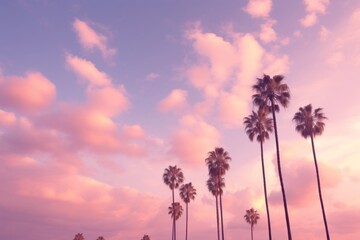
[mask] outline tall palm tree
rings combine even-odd
[[[148,235],[144,235],[141,240],[150,240],[150,237]]]
[[[258,106],[261,108],[265,108],[272,113],[275,137],[277,157],[277,164],[280,183],[285,213],[286,224],[287,226],[288,240],[292,240],[289,216],[288,211],[285,191],[282,174],[281,167],[280,154],[277,128],[275,112],[279,112],[280,108],[279,105],[285,108],[288,106],[290,99],[290,91],[288,85],[283,83],[282,82],[284,78],[282,75],[276,75],[271,78],[270,76],[264,74],[263,78],[258,78],[256,84],[252,86],[255,93],[252,97],[254,105]]]
[[[184,181],[184,177],[182,172],[180,168],[179,169],[176,165],[174,166],[169,166],[169,167],[165,169],[163,176],[163,180],[166,185],[168,185],[172,192],[172,203],[174,206],[175,200],[174,193],[174,189],[178,188],[183,181]],[[175,240],[176,240],[176,230],[175,217],[173,220],[172,239]]]
[[[195,199],[196,194],[196,190],[193,186],[191,182],[190,183],[184,184],[180,187],[180,196],[185,203],[186,205],[186,231],[185,240],[187,240],[188,234],[188,203],[190,203],[190,201]]]
[[[222,176],[224,176],[226,172],[229,168],[229,162],[231,158],[228,153],[223,148],[217,147],[216,147],[214,151],[209,151],[208,156],[205,160],[206,163],[208,167],[210,177],[211,176],[217,176],[219,182],[218,187],[220,188],[221,186],[220,181]],[[222,191],[219,191],[220,211],[221,228],[222,236],[222,240],[225,240],[224,235],[223,217],[222,202]]]
[[[210,176],[208,180],[207,181],[207,186],[209,191],[215,196],[216,202],[216,210],[217,224],[217,228],[218,240],[220,240],[219,220],[219,212],[218,207],[219,209],[218,196],[220,195],[220,191],[222,194],[222,190],[225,186],[224,178],[222,177],[221,177],[219,182],[218,177],[219,176]]]
[[[85,239],[82,233],[77,233],[74,238],[74,240],[84,240]]]
[[[247,223],[249,223],[251,226],[251,240],[253,240],[253,226],[256,224],[260,217],[258,212],[252,208],[248,210],[246,210],[246,215],[245,213],[244,217]]]
[[[268,203],[267,194],[266,181],[266,177],[264,164],[263,151],[263,144],[266,139],[269,139],[269,132],[273,131],[272,119],[268,118],[266,109],[260,107],[257,113],[253,111],[252,114],[245,118],[244,117],[244,121],[246,132],[250,140],[253,141],[255,136],[260,145],[261,153],[261,159],[263,179],[263,183],[265,200],[267,216],[269,240],[273,239],[272,238],[271,229],[271,224]]]
[[[315,136],[319,136],[323,133],[325,125],[324,120],[327,119],[322,112],[322,108],[318,108],[313,111],[312,105],[310,104],[304,107],[300,107],[298,112],[294,114],[293,120],[296,125],[296,131],[300,133],[305,139],[310,137],[311,141],[313,156],[314,160],[317,179],[317,183],[319,196],[325,228],[326,232],[327,240],[330,240],[330,236],[327,223],[321,190],[320,177],[316,156],[316,153],[314,144],[314,140]]]

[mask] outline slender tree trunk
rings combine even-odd
[[[176,240],[176,229],[175,220],[175,216],[173,219],[173,223],[172,238],[174,240]],[[174,189],[172,189],[172,199],[173,203],[172,206],[174,209]]]
[[[253,224],[251,224],[251,240],[253,240]]]
[[[320,201],[322,210],[323,219],[325,227],[327,240],[330,240],[330,236],[327,223],[325,212],[325,210],[322,197],[321,189],[320,176],[317,162],[315,149],[313,137],[311,134],[311,141],[313,154],[315,166],[317,179],[317,183],[319,196]]]
[[[218,240],[220,240],[220,236],[219,221],[219,213],[218,204],[219,206],[218,201],[218,196],[215,196],[216,200],[216,210],[217,224],[217,230]]]
[[[222,236],[222,240],[225,240],[224,235],[224,231],[223,218],[222,203],[222,190],[220,186],[221,186],[220,183],[220,175],[218,180],[219,182],[219,196],[220,206],[220,210],[221,226]]]
[[[187,240],[188,236],[188,203],[186,203],[186,231],[185,240]]]
[[[261,150],[261,158],[262,168],[263,178],[264,192],[266,208],[267,215],[268,227],[269,240],[272,240],[271,228],[271,224],[269,211],[267,195],[266,180],[265,168],[264,164],[263,151],[263,144],[264,143],[260,142]]]
[[[288,240],[292,240],[291,230],[290,225],[288,210],[287,205],[285,190],[283,181],[281,168],[280,157],[279,145],[278,138],[277,126],[276,122],[275,109],[274,105],[273,100],[271,100],[272,116],[273,114],[274,128],[276,144],[277,156],[277,161],[278,171],[281,187],[283,201],[285,213],[286,223],[287,226]]]

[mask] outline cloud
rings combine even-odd
[[[155,72],[153,72],[149,73],[146,77],[145,80],[150,81],[154,80],[160,77],[160,74]]]
[[[133,139],[141,139],[145,137],[145,132],[141,126],[139,125],[124,125],[123,128],[123,134],[127,137]]]
[[[36,112],[48,108],[52,103],[56,96],[56,88],[54,84],[43,75],[39,72],[29,72],[24,75],[26,76],[3,76],[0,71],[0,105],[4,107],[12,109],[16,111],[27,112],[27,113]]]
[[[319,31],[320,40],[324,42],[325,41],[328,39],[329,35],[329,31],[326,27],[322,26],[320,32]]]
[[[171,92],[168,96],[159,103],[158,108],[159,110],[163,112],[176,111],[183,109],[186,106],[187,102],[186,100],[187,96],[187,91],[180,89],[175,89],[171,91]]]
[[[253,17],[259,17],[263,18],[268,17],[271,11],[272,5],[272,0],[249,0],[248,4],[247,5],[244,9],[244,11],[245,11]]]
[[[107,45],[108,38],[105,36],[101,34],[96,32],[94,29],[89,26],[89,24],[84,21],[77,19],[73,22],[73,27],[78,37],[80,43],[82,47],[88,50],[98,49],[106,59],[107,58],[114,56],[116,53],[116,49],[112,48],[109,48]]]
[[[187,115],[180,119],[180,123],[181,127],[177,130],[175,132],[170,140],[171,146],[170,152],[178,157],[180,161],[187,164],[198,165],[203,164],[208,152],[215,148],[219,143],[220,138],[220,134],[218,130],[213,126],[200,119],[197,118],[191,115]]]
[[[16,117],[14,113],[4,111],[0,109],[0,127],[6,127],[10,126],[14,124],[16,120]]]
[[[275,41],[277,38],[277,34],[273,28],[273,27],[276,22],[275,20],[268,20],[263,24],[261,26],[261,31],[259,36],[262,41],[266,44]]]
[[[299,20],[301,24],[305,27],[309,27],[315,25],[317,22],[318,14],[325,14],[326,12],[327,5],[328,5],[330,1],[328,0],[304,0],[304,5],[305,3],[307,15],[303,18]]]
[[[93,63],[89,61],[76,56],[70,55],[72,54],[67,54],[66,58],[66,62],[70,69],[74,71],[79,77],[85,80],[89,81],[90,84],[94,86],[105,86],[110,84],[111,83],[111,79],[106,73],[102,72],[96,68],[96,67]]]

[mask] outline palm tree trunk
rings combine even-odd
[[[276,122],[275,109],[273,100],[271,100],[272,116],[273,114],[274,128],[275,136],[277,155],[277,161],[278,171],[281,187],[283,201],[285,213],[286,223],[287,226],[288,240],[292,240],[291,230],[290,225],[289,216],[287,207],[287,203],[286,198],[284,185],[282,176],[280,159],[280,155],[278,137],[277,126]]]
[[[261,158],[262,168],[263,178],[264,192],[266,208],[267,216],[268,226],[269,240],[272,240],[271,228],[271,224],[269,211],[267,195],[266,181],[266,177],[264,164],[263,151],[263,144],[264,143],[260,142],[261,150]]]
[[[216,210],[217,224],[217,230],[218,240],[220,240],[220,236],[219,221],[219,213],[218,204],[219,206],[218,201],[218,196],[215,196],[216,200]]]
[[[186,203],[186,233],[185,240],[187,240],[188,234],[188,203]]]
[[[253,224],[251,224],[251,240],[253,240]]]
[[[176,240],[176,229],[175,220],[175,216],[173,219],[173,224],[172,235],[172,239],[175,240]],[[172,189],[172,197],[173,205],[172,205],[174,209],[174,189]]]
[[[316,171],[317,181],[319,197],[321,205],[323,218],[324,223],[326,232],[327,240],[330,240],[330,237],[327,223],[324,206],[322,196],[321,189],[320,178],[318,166],[316,156],[315,148],[314,143],[313,137],[311,134],[311,141],[313,154],[315,166]]]
[[[222,203],[222,190],[220,186],[221,186],[220,183],[220,175],[219,177],[219,186],[218,184],[219,188],[219,192],[220,208],[220,212],[221,226],[222,236],[222,240],[225,240],[224,235],[224,231],[223,218]]]

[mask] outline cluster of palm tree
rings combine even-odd
[[[269,138],[269,134],[274,130],[276,148],[277,166],[283,202],[288,236],[288,240],[292,239],[290,223],[285,190],[282,174],[277,126],[275,113],[280,111],[280,106],[286,108],[290,100],[290,91],[288,85],[283,82],[284,77],[281,75],[276,75],[272,77],[264,74],[263,78],[258,78],[256,84],[252,86],[255,93],[252,97],[254,106],[257,107],[257,111],[253,111],[252,114],[244,119],[245,128],[248,136],[252,142],[255,138],[260,144],[264,193],[267,215],[269,239],[272,240],[270,217],[268,202],[267,198],[266,179],[263,154],[263,143]],[[324,206],[322,198],[319,171],[317,163],[313,137],[322,134],[325,125],[323,121],[326,119],[320,107],[312,111],[311,103],[307,106],[299,108],[299,112],[296,113],[293,119],[296,125],[296,130],[305,138],[310,137],[311,141],[316,173],[319,196],[326,233],[327,240],[330,240],[330,237],[327,224]],[[272,118],[267,116],[272,115]]]
[[[83,237],[83,233],[77,233],[74,238],[74,240],[85,240],[84,235]],[[102,236],[100,236],[95,240],[104,240],[106,239]]]
[[[182,184],[184,180],[184,176],[181,169],[176,166],[170,166],[165,169],[163,176],[163,180],[166,185],[168,185],[172,192],[172,203],[170,207],[168,207],[168,212],[171,217],[173,222],[172,229],[172,240],[176,240],[176,221],[181,217],[183,210],[182,206],[181,206],[180,202],[175,202],[175,189],[180,188],[180,196],[186,205],[186,235],[185,239],[187,240],[188,234],[188,205],[190,201],[195,199],[196,194],[196,190],[191,182],[186,184]]]

